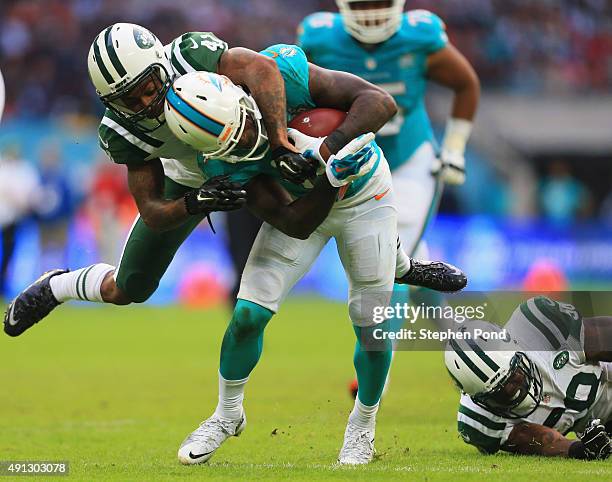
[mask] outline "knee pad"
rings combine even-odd
[[[238,299],[234,311],[230,324],[231,331],[233,335],[239,338],[246,338],[259,335],[262,332],[274,313],[268,309],[249,301]]]

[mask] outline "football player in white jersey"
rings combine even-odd
[[[444,356],[448,372],[462,391],[458,413],[458,429],[464,441],[477,447],[482,453],[491,454],[501,450],[518,454],[566,457],[587,460],[607,459],[611,453],[612,407],[612,317],[583,318],[574,306],[539,296],[521,303],[504,327],[507,335],[504,341],[495,341],[481,335],[467,339],[450,341]],[[494,325],[483,323],[486,332],[500,330]],[[575,432],[580,437],[576,441],[566,437],[569,432]],[[467,326],[462,331],[470,331]]]

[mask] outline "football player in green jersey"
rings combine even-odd
[[[133,24],[117,23],[103,30],[92,43],[88,57],[89,74],[99,96],[107,108],[99,128],[99,144],[114,162],[126,165],[129,187],[140,212],[129,234],[118,267],[100,263],[70,272],[60,269],[47,272],[15,298],[7,309],[4,320],[5,333],[15,337],[44,317],[62,302],[74,299],[123,305],[147,300],[155,290],[179,247],[203,218],[211,211],[237,209],[245,203],[245,193],[236,186],[219,179],[204,181],[197,167],[196,152],[176,139],[165,124],[163,116],[163,101],[171,80],[192,71],[207,71],[219,73],[248,88],[261,107],[262,120],[269,138],[271,150],[281,171],[286,167],[294,174],[306,161],[288,141],[286,123],[286,99],[283,81],[275,62],[270,58],[244,48],[228,48],[227,44],[209,32],[188,32],[164,46],[148,29]]]
[[[457,418],[459,431],[464,441],[478,448],[482,453],[491,454],[501,450],[518,454],[567,457],[588,460],[607,459],[612,452],[612,350],[612,317],[583,318],[574,306],[540,296],[527,300],[518,307],[504,327],[507,335],[503,340],[488,340],[486,333],[499,332],[500,328],[488,323],[478,323],[474,326],[484,331],[484,336],[467,327],[463,330],[473,336],[469,338],[451,340],[445,354],[446,368],[462,392]],[[575,432],[580,439],[574,441],[565,437],[568,432]]]

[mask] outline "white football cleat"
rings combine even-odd
[[[346,428],[344,438],[344,442],[338,458],[338,463],[345,465],[354,465],[367,464],[373,459],[374,453],[374,446],[375,428],[363,429],[349,422]]]
[[[199,427],[186,438],[181,445],[178,451],[178,458],[181,463],[186,465],[203,463],[209,460],[217,449],[231,436],[239,436],[246,426],[246,417],[243,412],[242,417],[238,420],[232,420],[224,419],[215,414],[201,423]]]

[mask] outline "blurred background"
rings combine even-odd
[[[445,191],[439,215],[426,234],[433,258],[443,258],[462,267],[470,275],[470,288],[482,290],[528,288],[543,282],[564,289],[612,289],[612,2],[608,0],[407,0],[407,8],[426,8],[440,15],[446,23],[450,39],[473,63],[484,89],[468,156],[467,185]],[[54,267],[79,267],[99,260],[115,264],[136,211],[127,189],[124,167],[113,165],[98,147],[96,129],[103,110],[87,77],[86,56],[92,39],[103,28],[117,21],[140,23],[150,29],[165,43],[188,30],[212,31],[231,45],[259,49],[278,42],[294,43],[296,28],[305,15],[320,10],[336,10],[334,1],[228,0],[1,0],[0,5],[0,65],[7,87],[6,107],[0,130],[0,228],[3,233],[0,296],[11,297],[45,270]],[[233,281],[221,216],[216,216],[217,236],[204,224],[181,249],[150,303],[182,302],[202,306],[221,302]],[[337,299],[346,297],[346,282],[332,244],[296,290]],[[439,137],[450,108],[448,95],[432,86],[428,98],[430,112]]]

